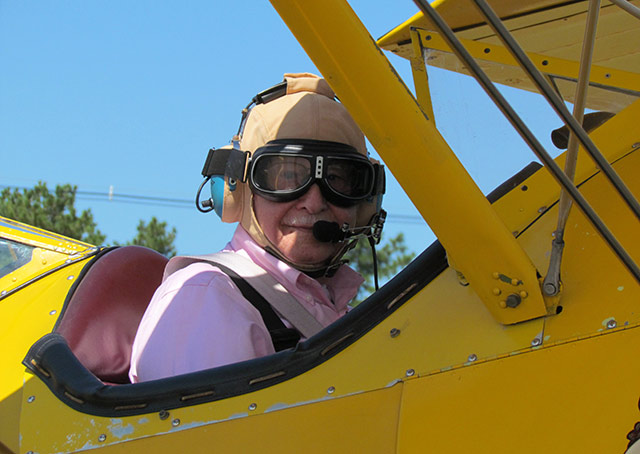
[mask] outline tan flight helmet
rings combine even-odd
[[[309,73],[285,74],[286,93],[277,99],[257,105],[250,110],[243,130],[235,142],[240,150],[252,153],[258,148],[275,139],[310,139],[343,143],[353,147],[364,156],[368,156],[364,135],[343,105],[335,100],[335,94],[324,79]],[[290,262],[267,238],[258,222],[253,209],[253,195],[247,183],[238,182],[233,191],[225,190],[222,221],[227,222],[239,222],[259,245],[271,251],[300,270],[311,271],[326,268],[326,264],[319,266],[302,266]],[[382,193],[358,205],[356,225],[351,228],[366,227],[380,209]],[[346,243],[330,262],[335,263],[349,248]]]

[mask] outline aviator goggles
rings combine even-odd
[[[281,140],[272,141],[257,149],[251,158],[247,170],[249,185],[253,193],[275,202],[285,202],[294,200],[305,194],[314,184],[318,184],[325,199],[332,204],[343,207],[353,206],[377,194],[384,192],[384,174],[380,165],[371,163],[368,158],[358,153],[354,147],[341,143],[312,140]]]

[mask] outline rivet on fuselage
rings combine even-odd
[[[531,345],[535,347],[540,345],[541,343],[541,339],[537,337],[531,341]]]
[[[392,328],[390,331],[390,337],[394,338],[398,336],[399,335],[401,331],[400,330],[396,328]]]
[[[179,426],[181,422],[180,419],[177,418],[172,420],[172,426],[175,427]]]
[[[99,442],[104,442],[106,439],[107,438],[105,434],[100,434],[98,438]]]
[[[32,395],[27,398],[27,402],[30,403],[34,402],[35,398],[36,397]]]
[[[251,403],[248,408],[251,411],[253,411],[257,409],[257,404],[255,403]]]
[[[610,329],[616,328],[617,324],[617,322],[616,321],[612,319],[607,322],[607,328]]]
[[[477,355],[475,354],[470,354],[468,357],[468,362],[475,362],[477,359]]]
[[[410,377],[414,375],[415,375],[415,370],[413,369],[408,369],[406,372],[406,377]]]
[[[335,392],[335,388],[334,386],[330,386],[327,390],[328,395],[329,394],[333,394]]]

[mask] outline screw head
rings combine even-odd
[[[255,403],[251,403],[248,408],[251,412],[252,411],[256,410],[257,406],[257,404]]]
[[[104,442],[106,439],[106,435],[104,434],[100,434],[98,438],[99,442]]]
[[[414,375],[415,375],[415,370],[413,369],[408,369],[406,372],[406,377],[410,377]]]
[[[35,398],[36,397],[32,395],[27,398],[27,402],[30,403],[34,402]]]
[[[398,336],[401,332],[402,331],[396,328],[392,328],[389,333],[391,338],[394,338]]]
[[[477,355],[475,354],[470,354],[468,357],[468,362],[475,362],[477,359]]]
[[[335,392],[335,388],[334,386],[330,386],[327,390],[328,395],[329,394],[333,394]]]
[[[535,346],[539,346],[541,343],[541,339],[537,337],[531,341],[531,345],[535,347]]]
[[[521,302],[522,299],[520,295],[518,294],[513,293],[513,294],[508,295],[506,299],[506,306],[511,307],[509,308],[514,308],[518,307]]]
[[[607,322],[607,328],[610,329],[616,328],[617,324],[616,320],[612,319]]]
[[[181,422],[180,419],[177,418],[172,420],[172,426],[176,427],[180,425]]]
[[[558,291],[556,287],[553,283],[549,282],[543,284],[543,292],[548,296],[555,296],[558,292]]]
[[[167,420],[170,415],[170,413],[169,412],[165,410],[161,410],[159,413],[159,418],[162,420]]]

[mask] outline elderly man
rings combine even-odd
[[[294,346],[297,341],[309,336],[300,329],[296,314],[288,315],[292,306],[322,329],[345,314],[364,279],[341,260],[344,253],[355,245],[356,238],[373,235],[372,221],[380,218],[380,203],[384,189],[384,168],[368,158],[363,134],[324,80],[312,74],[287,74],[284,82],[254,98],[255,108],[245,109],[239,133],[234,137],[233,146],[210,152],[204,174],[224,173],[212,178],[212,198],[208,203],[225,222],[239,222],[238,228],[223,252],[250,263],[246,274],[255,275],[255,267],[274,281],[267,286],[282,288],[287,298],[262,295],[244,288],[242,265],[239,273],[217,263],[218,260],[173,258],[168,265],[163,283],[157,290],[141,322],[133,345],[130,375],[132,382],[146,381],[205,369],[271,354],[278,350]],[[224,155],[224,164],[206,173],[209,165]]]

